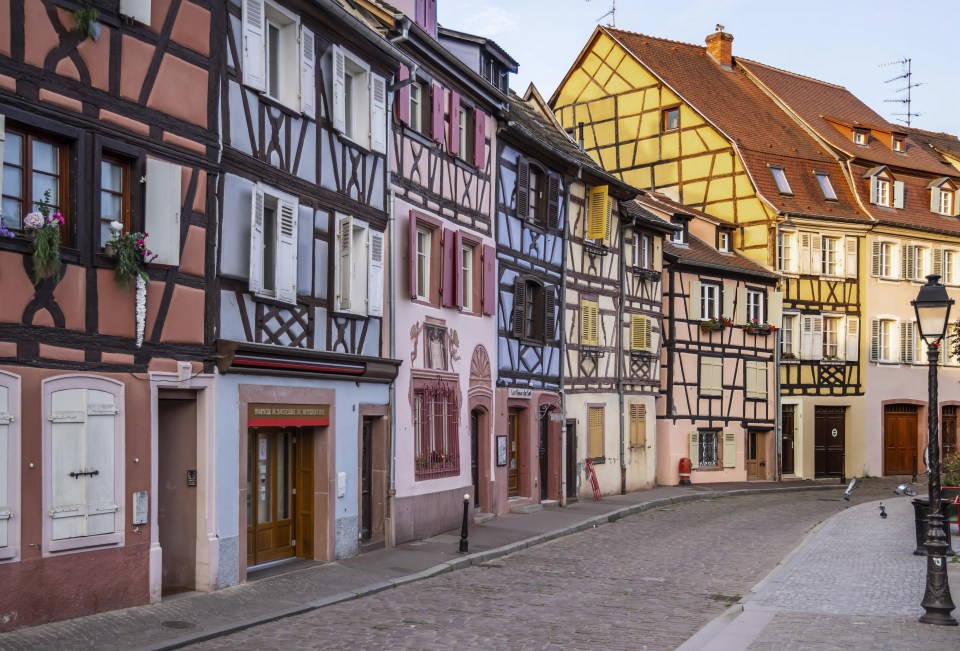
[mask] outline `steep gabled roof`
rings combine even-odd
[[[945,154],[954,158],[960,160],[960,140],[956,135],[940,132],[933,132],[915,128],[906,128],[905,131],[911,135],[912,139],[932,148],[939,154]]]
[[[734,63],[732,69],[724,69],[708,55],[705,47],[657,38],[611,28],[601,28],[665,83],[696,111],[714,125],[735,144],[760,195],[779,212],[869,222],[869,217],[860,211],[844,179],[842,170],[835,158],[785,112]],[[829,173],[838,197],[838,201],[826,201],[813,174],[814,170]],[[784,167],[793,192],[792,196],[780,194],[769,169],[771,165]]]
[[[907,133],[906,128],[889,122],[843,87],[788,72],[756,62],[740,58],[738,63],[771,92],[823,139],[839,150],[852,157],[872,162],[922,170],[937,174],[945,173],[943,165],[930,150],[911,138],[907,137],[905,153],[894,152],[887,143],[871,138],[866,146],[857,145],[836,127],[838,122],[848,125],[877,129],[881,131]]]

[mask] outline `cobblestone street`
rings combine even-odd
[[[251,629],[193,647],[205,649],[442,649],[673,649],[737,601],[780,562],[816,524],[850,506],[836,493],[811,492],[786,495],[759,495],[725,498],[675,505],[628,518],[475,567]],[[868,483],[856,496],[854,503],[891,495],[887,483]]]

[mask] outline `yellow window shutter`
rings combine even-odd
[[[604,432],[604,409],[601,407],[590,407],[588,418],[588,454],[589,458],[600,458],[604,456],[603,436]]]
[[[653,253],[652,266],[653,270],[660,272],[662,269],[662,238],[659,236],[652,236],[653,240]]]
[[[639,403],[632,403],[630,406],[629,416],[630,436],[630,447],[641,448],[646,446],[646,405]]]
[[[588,214],[587,239],[603,240],[607,238],[607,229],[609,212],[608,203],[608,185],[590,187],[588,198]]]
[[[581,304],[581,342],[583,345],[594,346],[599,345],[598,330],[598,323],[599,311],[598,304],[593,301],[583,300]]]

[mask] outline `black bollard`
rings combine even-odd
[[[470,499],[470,494],[464,494],[463,511],[463,515],[459,548],[459,553],[468,553],[468,511]]]
[[[916,452],[913,456],[913,462],[912,483],[917,483],[917,468],[918,458]]]

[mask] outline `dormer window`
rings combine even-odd
[[[868,142],[869,131],[862,129],[853,129],[853,142],[858,145],[862,146],[866,146]]]
[[[957,216],[960,212],[958,209],[957,192],[957,186],[952,180],[947,177],[942,177],[931,182],[928,186],[931,192],[930,201],[930,211],[934,213],[946,216]]]
[[[870,203],[878,206],[902,209],[904,205],[904,183],[895,179],[886,166],[879,166],[867,172],[863,177],[870,180]]]
[[[892,138],[892,142],[891,147],[894,152],[903,153],[905,152],[905,141],[904,137],[894,135]]]
[[[671,241],[675,244],[686,244],[688,241],[687,232],[688,222],[688,218],[679,215],[675,215],[671,218],[671,222],[675,225],[681,227],[681,230],[673,232],[671,236]]]
[[[770,165],[771,171],[779,192],[784,195],[792,195],[793,193],[785,173],[785,169],[781,166],[775,165]]]
[[[820,172],[814,171],[815,178],[816,178],[824,197],[828,201],[837,201],[837,197],[830,178],[826,172]]]
[[[720,229],[718,232],[718,242],[717,247],[720,252],[731,252],[732,248],[731,243],[732,239],[730,231],[725,229]]]
[[[679,129],[680,125],[680,114],[679,107],[672,107],[661,110],[661,132],[666,132]]]

